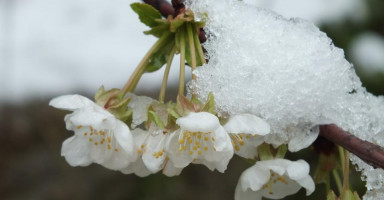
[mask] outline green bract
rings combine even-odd
[[[152,72],[156,71],[166,64],[171,55],[177,53],[184,54],[185,61],[194,69],[195,67],[203,65],[205,62],[204,56],[198,36],[198,31],[206,24],[203,22],[198,22],[194,21],[194,16],[192,12],[188,10],[175,17],[169,15],[167,19],[162,19],[160,12],[148,4],[140,3],[134,3],[130,5],[134,11],[138,14],[140,21],[151,28],[150,30],[144,32],[145,34],[154,36],[162,40],[161,44],[152,52],[148,60],[147,60],[145,68],[143,72]],[[186,45],[180,46],[181,40]],[[170,37],[163,38],[168,35]],[[172,50],[176,47],[176,51]]]
[[[147,4],[139,3],[133,3],[132,2],[131,7],[135,13],[136,12],[139,16],[140,21],[146,25],[150,27],[154,27],[154,26],[158,25],[158,22],[156,20],[156,19],[160,19],[162,18],[161,13],[151,6]]]
[[[95,95],[95,103],[100,106],[107,110],[111,113],[118,119],[119,119],[124,122],[130,122],[127,124],[130,124],[131,119],[132,115],[132,111],[127,109],[128,103],[130,102],[130,98],[124,98],[121,94],[119,89],[112,89],[105,91],[104,87],[102,86]]]

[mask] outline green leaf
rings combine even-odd
[[[173,47],[174,47],[175,44],[173,40],[174,37],[170,37],[168,42],[151,56],[150,59],[150,60],[146,67],[145,72],[153,72],[159,69],[167,63],[169,57]]]
[[[180,116],[174,109],[170,108],[167,109],[168,114],[176,119],[180,118]]]
[[[153,27],[159,24],[159,22],[155,20],[157,19],[161,19],[162,17],[160,12],[153,7],[147,4],[143,3],[132,3],[131,6],[132,10],[137,13],[141,22],[150,27]]]
[[[154,35],[156,37],[160,38],[164,33],[169,31],[169,24],[161,24],[153,27],[151,27],[153,28],[147,31],[144,31],[144,34],[149,35]]]
[[[337,198],[335,194],[331,189],[327,195],[327,200],[337,200]]]
[[[153,111],[152,110],[148,110],[148,121],[153,121],[159,128],[164,129],[165,127],[165,126],[158,115]]]
[[[180,95],[180,93],[177,97],[176,110],[179,115],[184,116],[188,114],[192,111],[195,111],[195,108],[192,102],[190,102],[184,95]]]
[[[206,102],[202,109],[202,111],[207,112],[214,114],[215,104],[214,100],[214,96],[212,92],[209,93],[209,94]]]

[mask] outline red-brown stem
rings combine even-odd
[[[158,10],[162,15],[163,16],[167,18],[170,15],[174,16],[175,11],[171,4],[170,4],[165,0],[142,0],[146,3],[152,6]]]
[[[328,125],[320,125],[320,135],[351,152],[367,163],[376,168],[380,168],[384,169],[384,149],[377,145],[361,139],[343,130],[334,124]]]
[[[142,0],[146,3],[154,7],[155,8],[166,18],[170,15],[174,16],[176,15],[184,9],[184,5],[183,5],[182,1],[178,0],[172,0],[172,2],[175,6],[175,8],[169,3],[165,0]],[[199,31],[199,37],[200,43],[204,43],[207,39],[205,31],[201,28]],[[176,9],[176,13],[175,11]]]

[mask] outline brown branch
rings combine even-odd
[[[331,141],[336,144],[346,149],[357,156],[364,161],[372,166],[376,168],[380,168],[384,169],[384,149],[377,145],[363,140],[343,130],[334,124],[328,125],[320,125],[320,135]]]
[[[172,0],[172,5],[175,10],[174,16],[175,18],[178,14],[186,12],[185,11],[185,9],[184,0]]]
[[[344,131],[332,123],[331,125],[324,125],[320,126],[320,135],[333,142],[336,144],[341,146],[357,156],[366,162],[374,167],[384,168],[384,149],[379,146],[366,141],[364,141],[354,136],[349,133]],[[184,9],[183,0],[172,0],[173,6],[165,0],[142,0],[146,3],[156,8],[164,17],[168,17],[170,15],[175,16]],[[206,34],[204,30],[200,28],[199,37],[201,43],[206,42]]]
[[[154,7],[155,8],[166,18],[170,15],[175,16],[181,12],[185,11],[184,10],[184,5],[182,0],[172,0],[172,2],[173,6],[165,0],[142,0],[146,3]],[[199,33],[199,37],[200,43],[204,43],[207,40],[206,33],[202,28],[200,28]]]
[[[175,13],[175,9],[171,6],[173,5],[169,4],[166,0],[142,0],[146,3],[152,6],[158,10],[162,15],[163,16],[166,18],[170,15],[172,15],[172,17]]]

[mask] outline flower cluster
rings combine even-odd
[[[208,65],[199,40],[199,32],[205,24],[204,19],[205,15],[199,12],[201,21],[196,21],[193,12],[187,9],[179,9],[177,15],[163,19],[158,11],[146,4],[136,3],[131,5],[143,23],[151,28],[144,33],[156,36],[158,40],[144,57],[122,89],[105,90],[102,86],[95,96],[95,102],[79,95],[66,95],[52,99],[49,104],[55,108],[73,111],[65,116],[66,128],[75,134],[63,142],[61,153],[71,166],[87,166],[94,162],[109,169],[144,177],[161,171],[165,176],[175,176],[180,174],[184,168],[191,164],[201,164],[212,170],[224,173],[230,160],[235,154],[254,164],[242,173],[234,194],[236,200],[260,199],[264,197],[272,199],[280,199],[298,192],[303,186],[306,190],[306,195],[310,195],[315,189],[315,183],[310,174],[309,164],[303,160],[291,161],[284,158],[287,151],[295,152],[312,145],[319,135],[319,124],[328,123],[325,119],[317,123],[311,123],[300,117],[302,113],[309,113],[308,108],[298,109],[299,115],[290,114],[290,107],[296,103],[276,95],[281,88],[280,84],[298,84],[289,77],[288,81],[279,83],[272,78],[268,77],[258,85],[247,85],[262,77],[259,69],[247,63],[242,65],[237,59],[230,59],[227,64],[235,67],[223,70],[222,63],[213,57]],[[348,184],[349,164],[349,152],[339,147],[340,165],[336,167],[335,155],[320,155],[318,168],[315,173],[316,183],[326,182],[330,186],[330,170],[337,184],[341,199],[359,199],[357,193],[353,194]],[[135,95],[134,91],[142,75],[146,72],[152,72],[159,69],[166,64],[158,100],[148,97]],[[164,102],[169,71],[175,54],[180,54],[180,71],[178,93],[176,101]],[[184,94],[186,64],[191,66],[192,81],[188,90],[188,99]],[[265,74],[286,74],[286,64],[266,68]],[[335,193],[328,188],[328,199],[336,199]],[[342,186],[337,169],[341,169],[344,177]],[[217,28],[223,32],[222,25],[214,26],[210,23],[209,27],[213,30]],[[244,80],[239,81],[239,76],[231,76],[235,74],[252,74],[243,76]],[[226,56],[229,49],[218,47]],[[283,99],[284,105],[272,100],[277,97],[279,102]],[[279,104],[273,113],[268,111],[273,109],[275,104]],[[227,107],[240,107],[243,109],[227,109]],[[254,95],[260,93],[259,99],[255,99]],[[268,91],[276,86],[279,90]],[[285,93],[291,94],[293,90],[289,89]],[[266,82],[273,85],[266,88]],[[222,70],[229,71],[223,76]],[[244,51],[244,55],[254,51]],[[300,68],[299,73],[307,71]],[[280,18],[268,16],[274,20]],[[216,41],[211,39],[211,46]],[[237,83],[235,88],[230,83]],[[229,31],[229,39],[233,32]],[[283,70],[275,70],[281,66]],[[257,11],[263,14],[267,11]],[[262,99],[267,94],[269,98]],[[229,106],[223,106],[227,101]],[[217,98],[215,103],[214,93]]]
[[[113,170],[118,170],[125,174],[133,173],[141,177],[161,171],[168,176],[179,175],[183,169],[192,163],[197,164],[203,164],[211,170],[217,170],[223,173],[234,153],[248,159],[255,159],[258,155],[258,147],[265,142],[264,137],[270,133],[270,127],[263,119],[251,114],[239,114],[224,118],[220,118],[213,113],[207,111],[211,110],[209,101],[203,107],[200,102],[194,103],[183,97],[176,105],[168,104],[162,104],[155,100],[145,101],[146,97],[142,97],[129,94],[129,102],[124,109],[135,117],[144,116],[137,129],[129,130],[132,124],[117,117],[105,106],[101,106],[85,97],[78,95],[66,95],[55,98],[50,101],[50,105],[56,108],[72,111],[72,113],[65,116],[66,128],[75,132],[73,136],[64,141],[62,148],[62,154],[71,166],[85,166],[96,163]],[[302,185],[307,189],[309,195],[314,189],[313,182],[309,175],[309,165],[302,160],[294,162],[282,159],[273,159],[271,160],[259,161],[252,167],[246,170],[241,177],[236,192],[236,199],[246,199],[250,196],[262,196],[280,198],[297,192]],[[267,189],[270,193],[263,192]],[[140,102],[148,102],[141,105]]]

